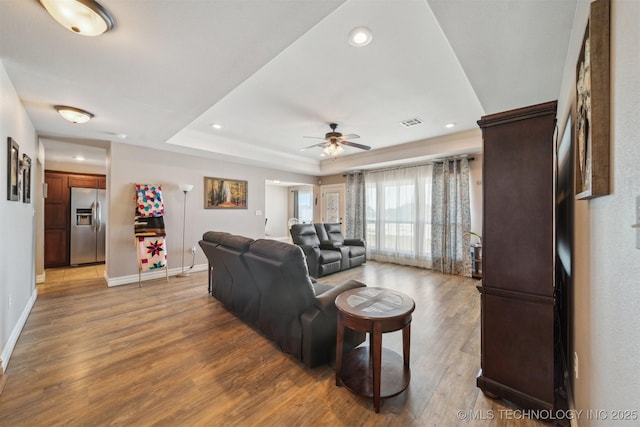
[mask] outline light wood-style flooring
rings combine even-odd
[[[63,278],[48,272],[46,282],[38,287],[39,296],[15,348],[6,373],[6,386],[0,397],[0,426],[107,425],[146,426],[473,426],[542,426],[502,403],[485,397],[475,385],[480,363],[479,297],[476,280],[433,273],[427,270],[370,261],[360,267],[321,279],[332,284],[355,278],[370,286],[389,287],[410,295],[416,303],[412,326],[411,357],[411,381],[407,390],[396,397],[383,400],[380,413],[374,413],[371,401],[354,395],[342,387],[335,387],[334,371],[330,366],[308,369],[224,309],[219,302],[207,294],[207,272],[194,273],[190,277],[163,279],[107,289],[102,278]],[[401,332],[384,334],[383,345],[401,353]]]

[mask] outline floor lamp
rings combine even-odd
[[[185,244],[185,239],[186,217],[186,209],[187,193],[193,189],[193,185],[189,184],[180,184],[179,187],[182,192],[183,190],[184,196],[183,221],[182,236],[182,256],[181,273],[178,274],[177,277],[188,277],[190,273],[185,273],[184,268]]]

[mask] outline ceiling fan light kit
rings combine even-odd
[[[114,22],[112,17],[100,4],[93,0],[39,0],[39,2],[56,21],[61,25],[74,33],[86,36],[97,36],[106,32],[113,28]]]
[[[336,143],[332,143],[323,149],[324,154],[334,157],[344,152],[344,151],[343,147],[342,147]]]
[[[306,136],[303,138],[323,139],[323,142],[315,144],[302,148],[301,151],[316,147],[321,147],[324,154],[334,157],[344,152],[343,145],[365,150],[370,150],[371,147],[361,144],[355,143],[347,139],[356,139],[361,137],[355,134],[350,134],[344,135],[336,130],[338,125],[335,123],[330,123],[331,132],[327,132],[324,137],[316,137]]]
[[[73,123],[85,123],[95,116],[87,111],[77,108],[68,106],[58,105],[53,106],[59,114],[65,119]]]

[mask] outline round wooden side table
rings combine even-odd
[[[380,409],[381,399],[397,395],[406,389],[410,380],[409,356],[410,352],[410,327],[415,304],[412,298],[402,293],[389,289],[382,288],[364,287],[349,290],[337,296],[335,303],[338,309],[336,355],[336,386],[343,385],[353,392],[361,396],[373,398],[374,409],[377,414]],[[344,327],[369,334],[369,347],[358,347],[343,355]],[[382,333],[402,330],[403,344],[403,357],[393,351],[382,347]]]

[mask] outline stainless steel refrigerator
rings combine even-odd
[[[71,188],[71,221],[70,244],[70,265],[105,262],[105,228],[107,220],[106,207],[106,190],[102,189],[80,188]]]

